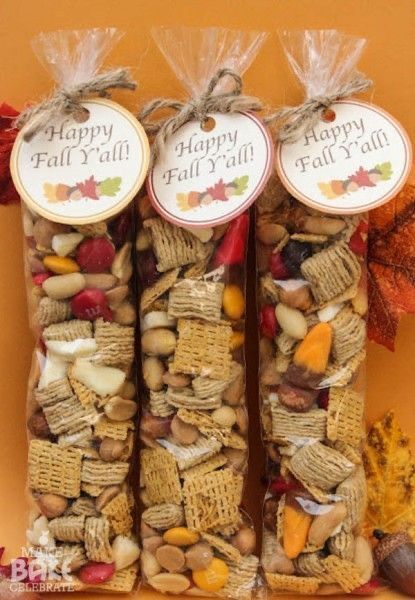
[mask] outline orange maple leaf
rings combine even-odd
[[[369,339],[383,345],[393,351],[395,339],[400,318],[404,314],[415,313],[415,173],[395,198],[383,206],[370,212],[370,220],[368,254],[368,276],[369,294],[368,333]]]

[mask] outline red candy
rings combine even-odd
[[[105,237],[98,237],[96,238],[90,238],[85,240],[79,245],[76,257],[76,261],[83,271],[90,273],[100,273],[109,269],[114,259],[115,253],[115,249],[112,243]]]
[[[45,280],[49,278],[51,275],[52,274],[48,272],[46,273],[38,273],[32,276],[32,280],[34,285],[41,286]]]
[[[272,305],[265,305],[261,308],[260,317],[260,327],[261,335],[266,337],[270,339],[274,339],[276,337],[278,329],[278,325],[275,312],[275,307]]]
[[[363,596],[374,595],[378,592],[382,586],[379,580],[373,577],[370,581],[355,589],[350,593],[353,595],[359,595]]]
[[[350,239],[349,243],[349,247],[351,251],[360,256],[364,256],[366,252],[367,246],[367,241],[363,239],[361,232],[357,228]]]
[[[93,584],[101,584],[106,582],[111,579],[115,572],[115,563],[108,563],[91,562],[79,569],[78,576],[83,583],[92,585]]]
[[[244,261],[247,244],[247,241],[249,229],[249,217],[248,213],[243,213],[231,222],[215,254],[213,262],[216,268],[222,265],[234,265],[242,263]]]
[[[279,496],[291,491],[295,490],[299,490],[299,486],[297,482],[292,480],[287,480],[280,476],[272,482],[270,486],[270,490],[275,494]]]
[[[284,280],[289,279],[290,275],[289,271],[284,263],[282,256],[280,252],[271,253],[269,265],[269,269],[272,275],[273,279],[278,280]]]
[[[108,304],[104,291],[94,288],[90,289],[84,289],[73,297],[71,301],[71,309],[74,316],[79,319],[92,321],[102,316],[106,321],[112,321],[113,316]]]

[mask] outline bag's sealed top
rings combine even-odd
[[[114,28],[79,31],[59,31],[37,35],[33,44],[36,55],[60,86],[49,98],[25,111],[26,122],[17,138],[11,157],[11,171],[14,183],[19,193],[31,210],[53,221],[71,224],[86,224],[104,220],[121,211],[133,198],[141,186],[147,171],[149,159],[149,147],[147,137],[137,119],[120,105],[106,99],[90,97],[94,95],[107,96],[110,89],[119,88],[135,89],[125,69],[113,69],[99,74],[102,61],[122,35]]]

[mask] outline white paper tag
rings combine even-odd
[[[336,118],[331,122],[321,121],[295,143],[283,143],[279,145],[276,154],[276,163],[278,174],[284,185],[292,195],[300,201],[312,207],[325,212],[342,214],[363,212],[385,203],[396,195],[403,186],[411,170],[412,152],[409,137],[401,125],[390,115],[378,107],[361,101],[347,100],[336,102],[331,106]]]
[[[35,212],[53,221],[72,224],[91,223],[105,219],[121,211],[136,195],[145,178],[149,162],[149,146],[147,136],[136,118],[121,106],[109,100],[93,99],[81,103],[89,112],[89,118],[84,122],[77,122],[70,116],[55,119],[28,142],[24,140],[25,127],[18,135],[11,155],[11,172],[15,186],[23,200]]]
[[[216,113],[209,116],[215,123],[214,129],[206,132],[198,121],[188,122],[169,138],[162,153],[150,173],[147,181],[149,196],[157,211],[170,222],[180,226],[204,227],[217,225],[231,220],[247,209],[262,191],[270,174],[273,163],[273,147],[272,140],[265,126],[251,113],[220,114]]]

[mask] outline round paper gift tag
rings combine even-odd
[[[18,135],[11,155],[11,173],[16,188],[25,203],[35,212],[53,221],[71,224],[92,223],[106,219],[118,213],[134,198],[145,178],[149,162],[149,146],[146,134],[134,116],[115,102],[102,99],[91,99],[81,103],[89,112],[88,120],[79,123],[71,116],[55,118],[29,141],[24,141],[25,127]]]
[[[363,212],[383,204],[395,196],[403,186],[410,172],[412,156],[410,140],[402,126],[388,113],[376,106],[360,101],[347,100],[334,103],[328,113],[334,119],[329,122],[322,120],[296,142],[279,144],[276,154],[276,164],[278,173],[284,185],[293,196],[307,205],[325,212],[342,214]]]
[[[199,121],[189,121],[168,139],[147,180],[149,196],[156,210],[167,220],[177,225],[187,227],[204,227],[217,225],[231,220],[248,208],[263,189],[272,169],[273,161],[273,145],[270,135],[260,120],[250,113],[211,114],[204,127]]]

